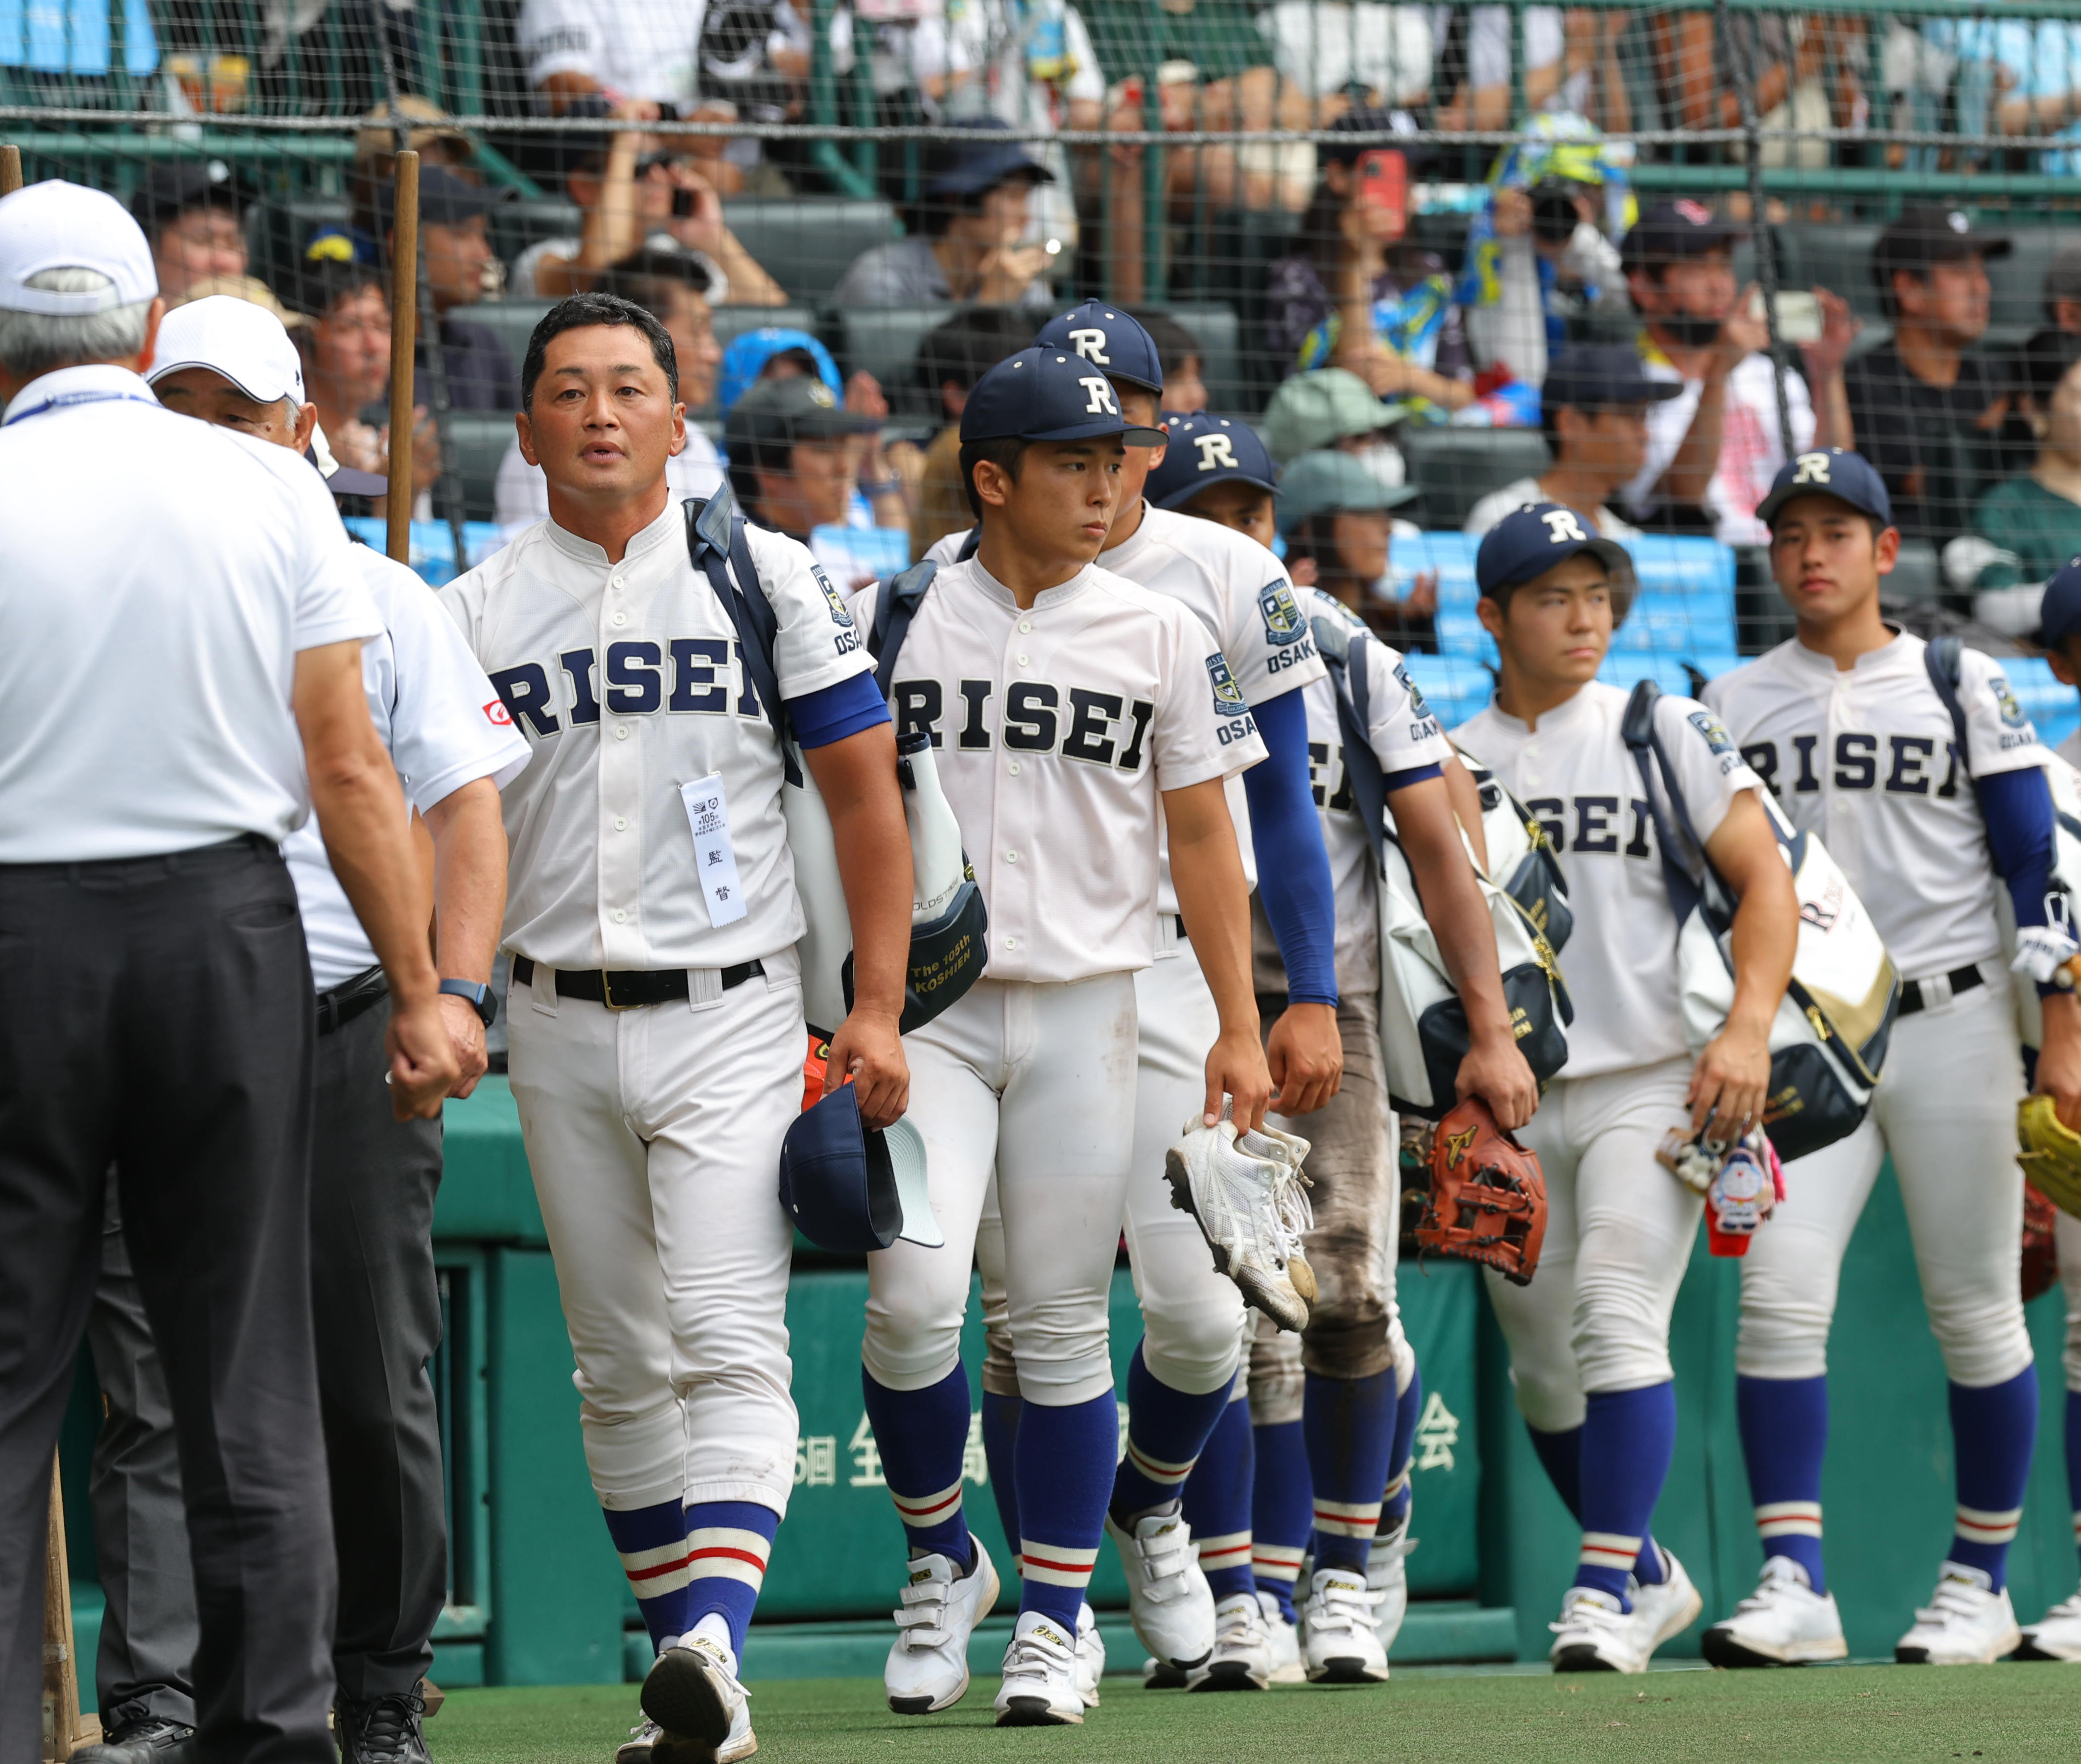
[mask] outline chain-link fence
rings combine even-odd
[[[63,176],[116,192],[146,221],[169,299],[234,286],[275,301],[295,323],[326,437],[343,462],[384,470],[389,178],[401,127],[423,156],[420,423],[414,544],[435,578],[547,506],[512,437],[519,363],[536,318],[565,292],[610,286],[651,305],[674,330],[697,439],[676,470],[696,494],[725,470],[727,410],[763,375],[810,372],[881,422],[813,531],[835,574],[876,574],[965,520],[943,438],[975,376],[1075,299],[1116,300],[1145,319],[1165,354],[1169,404],[1255,425],[1282,465],[1313,448],[1351,452],[1400,502],[1381,566],[1377,510],[1320,511],[1289,524],[1283,545],[1406,647],[1450,716],[1486,691],[1488,645],[1473,615],[1474,536],[1534,485],[1634,545],[1645,587],[1611,666],[1682,689],[1786,632],[1752,510],[1788,450],[1853,443],[1886,472],[1906,541],[1888,594],[1915,628],[1962,625],[1984,647],[2024,649],[2043,578],[2081,544],[2081,0],[1974,10],[1940,0],[1722,0],[1714,7],[1359,5],[1326,0],[0,0],[0,139],[19,145],[28,178]],[[2011,671],[2042,729],[2071,729],[2076,698],[2027,655]]]

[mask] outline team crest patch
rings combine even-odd
[[[2029,720],[2003,674],[1996,673],[1990,676],[1989,685],[1999,708],[2002,722],[2008,728],[2019,729],[2025,726]]]
[[[1709,711],[1701,710],[1689,713],[1688,720],[1705,740],[1711,751],[1716,755],[1724,756],[1734,753],[1734,747],[1730,737],[1722,722]]]
[[[1248,707],[1233,676],[1225,657],[1218,652],[1204,658],[1213,690],[1213,707],[1217,717],[1228,718],[1243,716],[1248,714]]]
[[[1393,671],[1397,682],[1408,694],[1413,714],[1419,719],[1427,718],[1431,715],[1420,689],[1410,676],[1404,664],[1398,661]]]
[[[1277,646],[1290,643],[1301,635],[1305,625],[1290,586],[1282,580],[1266,586],[1257,598],[1268,642]]]
[[[826,600],[835,624],[844,628],[851,628],[854,622],[843,601],[820,565],[813,564],[813,574]]]

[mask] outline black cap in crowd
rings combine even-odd
[[[1681,381],[1655,380],[1646,376],[1636,351],[1625,346],[1579,346],[1567,348],[1550,359],[1541,390],[1542,402],[1549,408],[1570,406],[1581,410],[1641,405],[1676,398],[1685,390]]]
[[[1890,292],[1892,274],[1903,271],[1924,280],[1931,267],[1938,262],[1961,261],[1976,255],[1986,261],[2007,255],[2013,250],[2013,242],[2007,235],[1977,232],[1964,211],[1928,207],[1908,207],[1881,233],[1873,248],[1872,272],[1875,284],[1882,292]]]
[[[729,412],[725,427],[725,450],[734,456],[750,457],[744,450],[782,449],[801,441],[825,441],[869,431],[881,426],[875,418],[847,411],[822,379],[807,375],[760,380],[747,390]]]
[[[1648,263],[1680,260],[1729,246],[1748,233],[1748,227],[1720,217],[1703,203],[1688,196],[1654,204],[1641,214],[1622,242],[1621,254],[1624,268],[1629,272]]]
[[[1054,182],[1053,173],[1032,157],[1022,141],[1001,137],[1009,125],[998,117],[970,119],[946,125],[972,132],[975,137],[935,143],[928,165],[923,192],[927,197],[941,199],[975,197],[1016,177],[1034,183]]]
[[[132,202],[132,214],[148,235],[192,208],[213,206],[236,213],[243,204],[232,171],[221,159],[158,162],[149,167]]]
[[[418,186],[418,212],[422,225],[456,226],[488,212],[512,194],[510,189],[480,185],[444,166],[430,164],[421,167]],[[386,181],[377,187],[378,210],[385,227],[390,225],[395,208],[395,186]]]

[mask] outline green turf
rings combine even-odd
[[[1103,1703],[1083,1728],[997,1732],[990,1727],[991,1682],[980,1678],[957,1710],[923,1721],[890,1716],[872,1679],[774,1682],[755,1688],[753,1707],[762,1764],[857,1764],[876,1758],[927,1764],[1040,1758],[1070,1764],[1503,1764],[1518,1760],[1594,1760],[1595,1764],[1686,1764],[1688,1760],[1902,1760],[2072,1761],[2081,1758],[2081,1667],[2014,1665],[1951,1670],[1864,1666],[1775,1672],[1656,1671],[1644,1678],[1407,1669],[1389,1686],[1342,1691],[1300,1686],[1253,1696],[1143,1691],[1132,1679],[1107,1680]],[[636,1712],[633,1686],[456,1691],[428,1731],[436,1764],[607,1764]]]

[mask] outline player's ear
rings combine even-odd
[[[542,463],[533,438],[531,416],[527,411],[522,411],[515,414],[516,435],[520,453],[529,465],[539,468]]]
[[[1507,610],[1505,605],[1484,594],[1478,601],[1476,609],[1478,618],[1482,627],[1500,645],[1507,623]]]
[[[1892,572],[1897,562],[1902,537],[1898,528],[1889,526],[1880,531],[1874,538],[1874,556],[1877,573],[1883,576]]]

